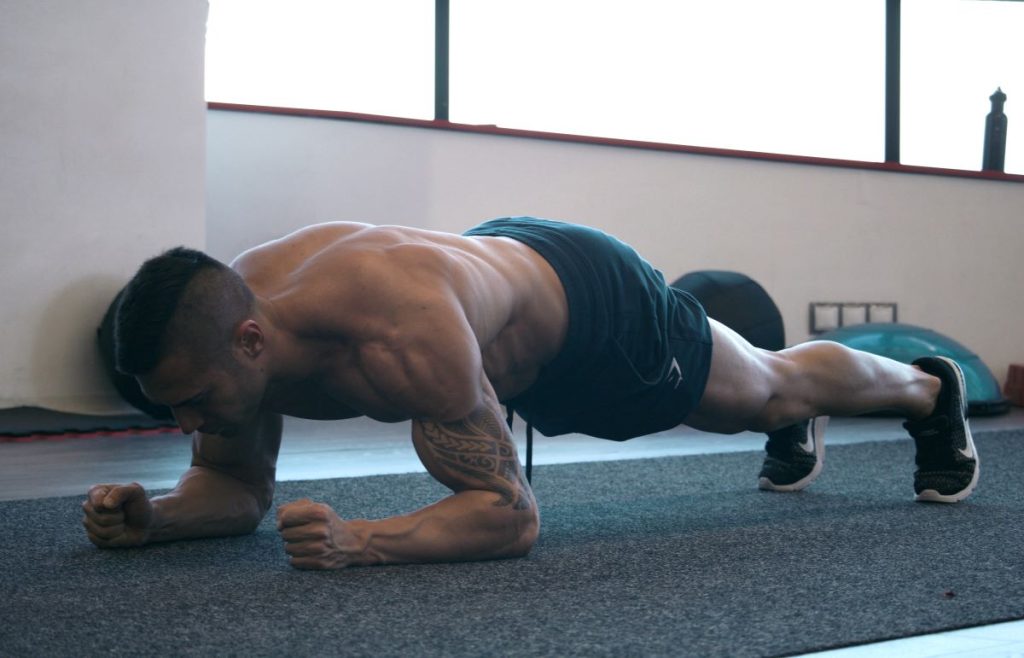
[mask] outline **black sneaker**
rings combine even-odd
[[[798,491],[810,485],[818,476],[822,470],[824,459],[824,436],[829,418],[824,415],[768,433],[768,440],[765,447],[767,453],[759,477],[759,489],[783,492]]]
[[[912,362],[925,372],[939,378],[942,383],[935,410],[929,417],[918,421],[906,421],[904,426],[915,440],[917,449],[914,485],[917,501],[954,503],[964,499],[972,493],[978,481],[979,473],[978,458],[966,416],[968,405],[965,382],[962,370],[954,360],[944,357],[925,357]]]

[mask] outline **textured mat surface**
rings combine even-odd
[[[541,540],[527,559],[476,563],[380,567],[334,572],[302,572],[289,568],[270,515],[256,534],[241,538],[182,542],[132,550],[102,551],[89,545],[80,526],[80,497],[0,503],[0,656],[156,655],[611,656],[747,656],[780,655],[1024,617],[1024,497],[1020,494],[1024,457],[1024,431],[991,433],[977,438],[983,471],[978,491],[967,502],[947,507],[911,501],[913,447],[910,441],[832,447],[822,479],[802,494],[773,494],[755,489],[758,452],[538,467],[533,477],[543,516]],[[373,517],[402,512],[434,500],[446,491],[424,474],[280,483],[278,503],[306,496],[329,503],[344,517]]]
[[[74,414],[27,406],[0,409],[0,440],[18,438],[44,438],[51,435],[110,433],[134,430],[173,430],[177,425],[172,421],[154,419],[144,414],[100,415]]]

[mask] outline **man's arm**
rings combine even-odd
[[[539,517],[533,493],[523,474],[514,445],[493,394],[465,418],[448,422],[421,420],[413,421],[413,440],[419,456],[430,473],[454,492],[451,496],[410,514],[378,520],[340,520],[329,507],[304,500],[281,507],[278,522],[294,567],[324,569],[364,565],[482,560],[526,556],[539,533]]]
[[[539,532],[539,516],[533,494],[523,475],[510,433],[503,421],[496,394],[485,372],[479,343],[445,267],[437,267],[432,254],[416,249],[368,263],[363,282],[374,294],[363,293],[348,313],[361,313],[374,333],[361,344],[352,365],[365,377],[365,391],[412,418],[412,438],[419,457],[433,476],[454,493],[434,504],[409,514],[378,520],[342,520],[328,506],[305,500],[285,505],[278,509],[278,526],[294,567],[325,569],[371,564],[479,560],[527,555]],[[491,308],[501,296],[488,289],[486,298],[476,299],[478,310]],[[500,308],[489,313],[493,320],[508,315]]]
[[[192,465],[170,493],[149,500],[141,485],[98,485],[91,488],[83,507],[85,514],[83,522],[90,540],[98,546],[106,548],[136,546],[154,542],[204,537],[246,534],[254,530],[269,508],[273,494],[276,461],[281,435],[281,417],[275,414],[262,414],[238,436],[231,439],[198,433],[194,434]]]
[[[494,399],[481,405],[465,418],[454,422],[413,421],[413,441],[421,460],[432,475],[453,490],[453,494],[437,503],[406,516],[378,521],[356,522],[356,530],[366,534],[365,560],[369,563],[456,561],[526,556],[539,533],[539,515],[532,491],[523,474],[515,447]]]
[[[149,542],[206,537],[247,534],[255,530],[271,505],[274,489],[277,458],[281,439],[282,421],[279,414],[261,413],[254,422],[237,436],[229,438],[196,432],[193,439],[192,465],[181,477],[174,490],[152,500],[154,508]]]

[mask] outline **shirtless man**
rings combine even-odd
[[[413,445],[427,470],[454,493],[411,514],[378,520],[343,520],[327,506],[303,499],[278,507],[277,526],[293,567],[319,569],[388,563],[470,560],[525,556],[541,528],[536,503],[499,405],[509,405],[546,435],[579,432],[618,441],[684,424],[710,432],[760,431],[769,434],[760,487],[782,491],[802,489],[821,471],[823,417],[892,409],[902,413],[917,444],[916,499],[952,503],[969,496],[978,479],[977,459],[967,423],[963,375],[952,360],[931,357],[906,365],[828,342],[810,342],[778,352],[759,350],[707,315],[693,297],[665,286],[664,278],[625,244],[594,229],[527,217],[488,221],[462,236],[402,227],[338,222],[313,226],[245,252],[228,267],[188,248],[174,249],[145,263],[125,289],[117,314],[116,351],[118,369],[136,376],[148,398],[171,407],[183,432],[193,434],[192,465],[170,493],[150,499],[140,485],[94,485],[83,504],[87,537],[99,547],[120,547],[198,537],[252,533],[271,506],[283,415],[336,420],[363,415],[386,422],[411,420]]]

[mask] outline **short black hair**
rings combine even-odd
[[[192,299],[188,304],[194,317],[197,307],[204,307],[209,313],[199,313],[194,322],[209,329],[224,322],[215,322],[215,317],[239,305],[226,303],[225,295],[238,301],[247,309],[251,306],[252,294],[239,275],[219,261],[198,250],[178,246],[146,261],[119,294],[114,331],[116,369],[126,374],[141,375],[152,371],[169,349],[169,330],[184,299],[198,297],[206,299]],[[196,285],[202,280],[212,281],[213,285]]]

